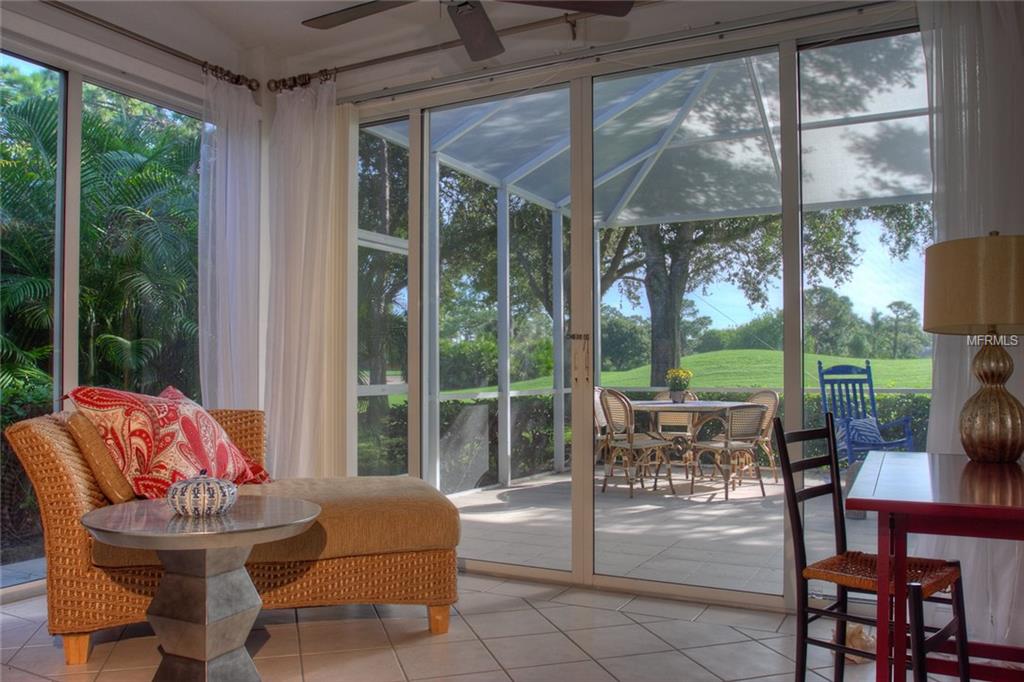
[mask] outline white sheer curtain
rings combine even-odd
[[[1024,4],[1009,2],[920,2],[918,8],[928,69],[931,139],[937,241],[985,235],[994,229],[1006,234],[1024,233],[1024,192],[1021,187],[1020,163],[1024,155],[1024,22]],[[1024,547],[1021,543],[923,536],[921,552],[942,557],[957,557],[963,562],[968,619],[972,636],[984,641],[1024,643]],[[958,415],[963,404],[978,386],[970,371],[971,354],[964,337],[935,336],[932,397],[927,449],[938,452],[963,452],[958,435]],[[1017,369],[1007,387],[1018,396],[1024,396],[1024,348],[1010,349]]]
[[[218,408],[259,408],[259,386],[260,190],[260,111],[249,89],[208,76],[205,85],[204,112],[200,160],[199,221],[199,359],[203,405]]]
[[[331,310],[332,240],[336,203],[340,193],[336,154],[337,126],[334,81],[278,94],[270,145],[271,290],[268,336],[266,398],[268,426],[268,461],[271,474],[278,477],[323,476],[324,421],[325,407],[339,387],[331,387],[328,367],[331,362],[333,317],[341,312]]]

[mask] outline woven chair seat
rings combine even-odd
[[[632,444],[625,438],[613,438],[610,442],[610,447],[618,449],[624,449],[643,450],[657,448],[669,447],[673,445],[672,441],[654,437],[635,435]]]
[[[842,554],[835,555],[808,565],[803,572],[803,578],[810,580],[820,580],[855,589],[871,592],[876,592],[878,577],[876,555],[862,552],[847,552]],[[907,557],[907,582],[921,583],[925,598],[951,586],[959,576],[959,569],[956,564],[936,559]],[[894,586],[890,582],[890,590]]]
[[[700,450],[714,451],[715,450],[752,450],[756,447],[756,443],[752,441],[740,440],[727,441],[723,440],[719,440],[699,441],[692,444],[692,447],[695,451]]]

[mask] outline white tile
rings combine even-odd
[[[8,617],[0,621],[0,645],[5,648],[15,648],[20,647],[30,640],[38,630],[43,629],[47,638],[49,633],[45,633],[45,624],[37,621],[32,621],[14,617]]]
[[[496,578],[491,576],[475,575],[460,573],[458,576],[458,588],[460,592],[467,591],[474,591],[485,592],[502,583],[504,579]]]
[[[796,639],[793,635],[783,637],[762,640],[762,644],[793,660],[797,657],[795,653]],[[819,668],[833,665],[833,653],[830,651],[818,646],[808,645],[807,659],[808,667],[813,668]]]
[[[644,627],[679,650],[712,645],[736,642],[749,641],[747,637],[730,627],[714,624],[675,620],[671,620],[662,622],[646,624]]]
[[[302,662],[299,656],[282,656],[269,658],[256,658],[254,662],[263,682],[302,682],[303,678],[302,671]]]
[[[381,620],[393,647],[431,645],[459,641],[474,640],[476,636],[461,617],[451,616],[449,622],[449,631],[444,634],[434,634],[429,631],[427,618],[389,618]]]
[[[375,618],[349,621],[329,621],[299,622],[298,627],[300,647],[302,654],[364,649],[389,646],[387,635],[379,620]]]
[[[389,649],[366,649],[356,651],[334,652],[319,654],[307,654],[302,656],[302,669],[304,682],[337,682],[341,680],[357,680],[361,682],[403,682],[405,677],[393,650]],[[276,659],[263,659],[269,662]]]
[[[620,609],[628,614],[641,614],[649,616],[655,616],[685,620],[694,620],[708,607],[703,604],[666,599],[658,599],[647,597],[637,597]]]
[[[718,678],[681,653],[670,651],[605,659],[601,660],[601,665],[608,669],[620,682],[665,682],[669,680],[692,682],[718,682]]]
[[[597,659],[620,656],[669,650],[671,647],[639,624],[571,631],[567,634],[592,657]]]
[[[564,663],[535,667],[522,668],[511,670],[512,679],[517,682],[615,682],[615,678],[599,665],[592,661],[580,661],[582,662]]]
[[[407,676],[411,679],[422,679],[496,670],[501,667],[480,641],[463,641],[420,647],[402,648],[397,650],[398,657]]]
[[[579,606],[571,606],[567,605],[542,610],[542,615],[562,630],[572,630],[630,624],[630,619],[621,613],[616,611]]]
[[[473,614],[502,612],[503,611],[531,610],[531,606],[526,600],[516,597],[486,593],[469,593],[460,597],[455,606],[457,611],[464,616]]]
[[[510,682],[510,678],[504,671],[498,670],[485,672],[473,673],[462,675],[428,678],[423,682]]]
[[[300,651],[298,629],[295,623],[281,623],[257,626],[252,629],[246,641],[246,647],[253,659],[267,657],[290,656],[299,655]]]
[[[634,595],[619,593],[571,588],[556,597],[553,601],[565,604],[602,608],[615,610],[623,606],[633,599]]]
[[[104,665],[114,646],[114,642],[107,642],[94,644],[88,662],[82,665],[66,666],[64,662],[64,654],[62,646],[58,645],[28,646],[22,647],[20,651],[11,658],[10,662],[12,666],[47,676],[77,673],[98,672]]]
[[[8,602],[0,605],[0,611],[6,614],[18,617],[23,619],[41,622],[47,619],[47,606],[45,594],[34,597],[12,602]]]
[[[137,668],[121,670],[103,670],[95,677],[95,682],[142,682],[151,680],[156,671],[157,667],[151,667],[147,668]],[[264,676],[263,678],[264,682],[286,682],[282,680]],[[301,678],[292,678],[296,682],[300,682]],[[64,682],[66,678],[56,678],[57,679]]]
[[[23,670],[5,665],[0,668],[0,678],[5,682],[45,682],[47,678],[35,675]]]
[[[120,670],[137,668],[158,667],[161,661],[161,657],[158,647],[158,639],[154,636],[144,636],[123,638],[116,642],[104,665],[102,670]]]
[[[568,662],[589,660],[585,652],[564,635],[559,633],[507,637],[484,640],[485,645],[504,668],[509,669]]]
[[[759,642],[751,641],[739,643],[726,644],[686,650],[687,655],[724,680],[733,680],[779,674],[792,673],[795,668],[793,661],[773,651]]]
[[[479,638],[484,639],[557,632],[556,628],[543,616],[538,611],[532,610],[512,611],[494,613],[472,614],[464,616],[465,620]]]
[[[567,590],[567,586],[521,581],[507,581],[489,589],[489,593],[519,597],[532,600],[551,600]]]
[[[748,609],[718,606],[710,606],[696,619],[701,622],[707,622],[733,626],[774,631],[778,629],[785,617],[784,614]]]

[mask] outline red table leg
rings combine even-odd
[[[891,546],[891,515],[879,511],[877,535],[878,576],[876,618],[877,629],[876,636],[876,682],[890,682],[889,656],[891,651],[891,642],[888,624],[890,617],[890,600],[889,587],[891,570],[890,566]]]
[[[893,519],[892,544],[894,551],[890,561],[891,573],[893,581],[893,633],[892,637],[893,657],[893,680],[904,682],[906,678],[908,629],[907,622],[907,523],[905,515],[894,514]]]

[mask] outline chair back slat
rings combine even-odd
[[[864,367],[849,365],[837,365],[825,368],[822,362],[818,361],[819,386],[823,413],[832,412],[836,418],[842,420],[877,417],[877,409],[870,360],[866,360]]]
[[[632,436],[634,430],[634,423],[632,406],[626,396],[620,392],[613,389],[604,389],[600,397],[609,429],[612,434]]]
[[[808,469],[821,467],[828,465],[829,461],[827,454],[815,457],[805,458],[791,463],[792,469],[794,473],[803,471]]]
[[[835,554],[841,554],[847,551],[847,542],[843,508],[838,456],[835,432],[835,418],[831,412],[825,412],[825,428],[808,429],[785,433],[781,420],[777,416],[773,421],[773,429],[782,472],[787,508],[787,515],[794,543],[798,579],[802,579],[803,570],[807,567],[807,555],[800,504],[806,500],[829,495],[832,501],[833,524],[835,531]],[[795,474],[810,468],[826,464],[828,471],[828,482],[797,490]],[[789,444],[821,441],[825,442],[827,454],[796,461],[790,457]]]
[[[827,483],[810,487],[806,487],[796,492],[796,496],[797,502],[804,502],[811,499],[825,495],[832,494],[834,491],[834,487],[831,483]]]

